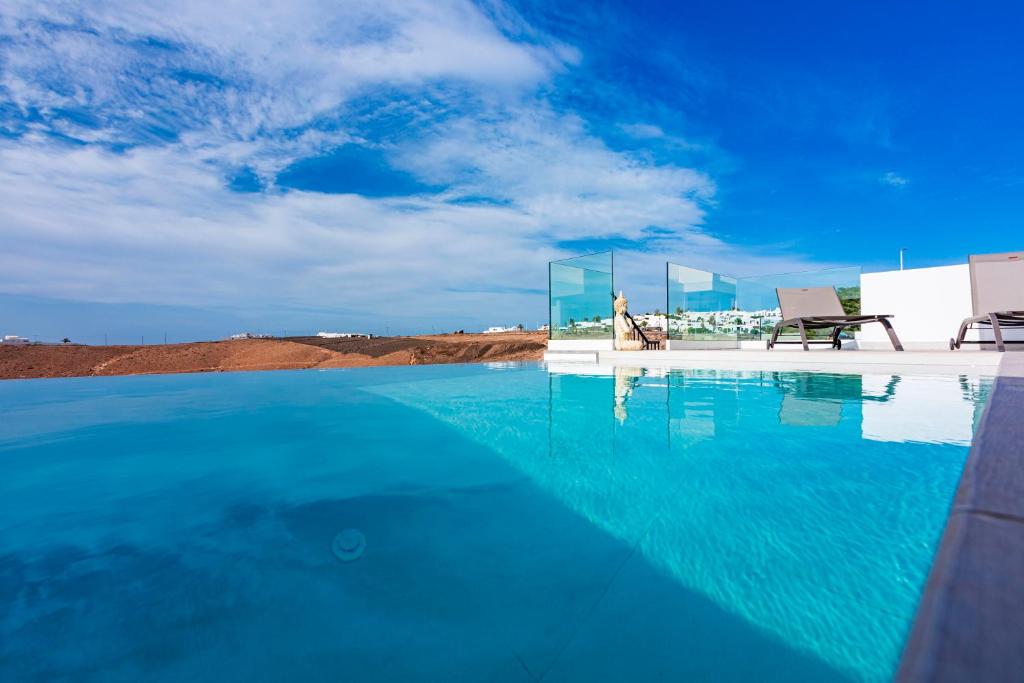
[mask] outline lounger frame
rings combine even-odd
[[[883,326],[895,350],[903,351],[902,345],[889,321],[892,315],[849,315],[844,313],[842,304],[834,287],[810,287],[808,288],[777,288],[776,293],[784,319],[775,325],[770,338],[767,343],[767,349],[771,350],[778,344],[801,344],[805,351],[809,350],[811,344],[827,344],[836,349],[841,349],[840,333],[847,327],[872,323],[878,323]],[[800,337],[799,341],[790,341],[778,340],[782,330],[789,327],[796,327]],[[808,339],[807,330],[822,329],[833,328],[832,334],[822,339]],[[805,315],[792,315],[807,310],[818,311]]]
[[[963,344],[994,344],[998,351],[1005,352],[1007,344],[1024,344],[1024,339],[1006,340],[1003,335],[1003,328],[1024,328],[1024,303],[1024,269],[1024,252],[1001,253],[969,256],[973,315],[963,320],[955,337],[950,339],[950,350],[960,349]],[[992,329],[993,340],[965,340],[967,331],[973,329]],[[994,268],[1001,270],[990,271],[988,277],[983,277],[983,270]]]
[[[771,337],[767,344],[768,351],[778,344],[802,344],[804,350],[809,350],[809,344],[827,344],[836,349],[841,349],[840,333],[847,327],[877,322],[883,326],[895,350],[900,351],[904,350],[889,320],[893,315],[872,315],[863,316],[819,317],[820,316],[794,318],[781,321],[774,326]],[[797,327],[800,337],[799,341],[778,340],[783,329],[788,327]],[[833,333],[826,338],[820,339],[808,339],[806,330],[834,328]]]
[[[950,339],[950,350],[960,349],[963,344],[995,344],[997,351],[1005,352],[1007,344],[1024,344],[1024,339],[1014,340],[1005,340],[1001,331],[1005,328],[1024,328],[1024,311],[1005,311],[973,316],[964,320],[961,324],[956,337]],[[969,340],[965,338],[967,331],[974,329],[992,329],[993,340]]]

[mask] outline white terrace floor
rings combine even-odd
[[[545,353],[544,360],[551,365],[563,366],[569,371],[573,365],[608,365],[646,367],[703,368],[749,370],[777,370],[818,371],[848,373],[895,373],[906,372],[996,375],[1001,361],[1005,358],[1017,356],[1024,358],[1024,354],[972,350],[954,351],[929,350],[900,352],[867,350],[836,351],[831,349],[815,349],[808,351],[787,348],[776,350],[680,350],[658,351],[573,351],[551,350]]]

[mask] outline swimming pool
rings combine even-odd
[[[652,680],[887,680],[896,667],[990,381],[968,377],[610,369],[558,372],[539,363],[0,382],[0,680],[101,680]]]

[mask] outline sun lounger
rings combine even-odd
[[[783,320],[775,325],[770,339],[766,345],[770,351],[777,344],[802,344],[804,350],[809,350],[809,344],[828,344],[837,349],[841,348],[840,332],[847,327],[872,323],[879,323],[883,325],[896,351],[904,350],[888,319],[892,315],[846,315],[834,287],[813,287],[811,288],[782,288],[776,289]],[[799,341],[780,341],[779,336],[782,330],[788,327],[797,327],[800,337]],[[821,339],[808,339],[807,330],[827,329],[834,328],[830,335]]]
[[[1024,339],[1006,340],[1003,336],[1003,328],[1024,328],[1024,252],[1005,253],[969,256],[969,263],[971,283],[973,316],[966,318],[961,324],[956,337],[950,339],[950,350],[958,349],[965,343],[994,343],[998,351],[1005,351],[1006,344],[1024,344]],[[992,329],[993,340],[966,340],[965,336],[969,329]]]

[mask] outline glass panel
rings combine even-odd
[[[549,263],[549,298],[550,316],[549,339],[613,339],[613,311],[612,304],[614,293],[612,251],[576,257]]]
[[[782,319],[776,292],[777,288],[819,287],[830,286],[836,289],[845,312],[850,315],[860,314],[860,278],[862,269],[858,266],[801,272],[738,278],[736,286],[737,317],[747,322],[740,327],[740,339],[760,339],[769,337],[773,326]],[[829,336],[830,330],[808,330],[808,336]],[[859,328],[851,327],[843,335]]]
[[[736,279],[725,275],[669,263],[667,267],[667,294],[668,338],[675,340],[708,341],[736,340],[737,336],[736,301]]]

